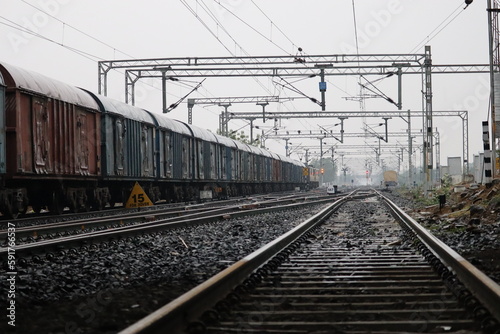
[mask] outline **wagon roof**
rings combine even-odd
[[[302,162],[297,160],[292,159],[292,158],[277,154],[278,158],[284,162],[287,162],[292,164],[298,166],[304,167],[306,165]]]
[[[263,156],[269,157],[270,158],[274,158],[274,156],[272,152],[267,150],[268,149],[263,148],[259,148],[259,150],[261,150]]]
[[[6,63],[0,63],[0,72],[4,77],[6,85],[16,87],[16,88],[40,94],[62,101],[93,109],[98,109],[96,102],[87,94],[78,88],[48,77],[33,71],[29,71]]]
[[[218,142],[226,146],[226,147],[237,148],[237,146],[234,140],[228,137],[223,136],[219,135],[215,135],[217,139]]]
[[[252,152],[252,151],[249,145],[245,143],[234,140],[235,143],[237,148],[240,150],[248,152]]]
[[[150,113],[143,109],[112,99],[108,97],[95,94],[89,91],[86,91],[92,95],[99,105],[100,111],[107,113],[111,113],[124,116],[126,118],[145,123],[155,125],[154,120]]]
[[[173,132],[185,135],[191,135],[191,132],[190,132],[188,127],[182,122],[169,118],[162,114],[155,113],[149,112],[153,118],[157,121],[157,123],[160,128],[169,130]]]
[[[268,151],[264,149],[248,144],[248,146],[251,152],[257,155],[259,155],[267,157],[272,157],[271,153]]]
[[[196,138],[211,142],[215,142],[216,143],[218,142],[216,137],[215,134],[210,131],[190,124],[186,124],[186,126],[190,128]]]

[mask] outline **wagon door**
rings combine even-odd
[[[114,160],[115,167],[115,171],[116,175],[124,175],[124,164],[125,160],[124,149],[125,145],[124,144],[125,136],[126,132],[126,128],[125,124],[121,118],[117,118],[115,121],[114,132],[114,146],[115,148],[114,152],[115,162]]]
[[[33,97],[32,102],[33,135],[34,158],[35,162],[35,169],[37,173],[46,174],[50,172],[51,170],[49,162],[51,153],[50,146],[50,135],[49,131],[50,127],[50,119],[47,107],[47,100],[37,97]]]
[[[87,115],[84,113],[78,113],[77,118],[76,144],[77,151],[76,156],[77,165],[83,175],[89,175],[89,145],[87,133]]]
[[[216,163],[215,159],[216,157],[215,148],[215,144],[208,142],[204,142],[203,144],[204,166],[203,171],[205,180],[206,179],[215,179],[216,169]]]
[[[198,165],[196,167],[194,179],[205,179],[204,170],[205,162],[204,157],[204,153],[203,155],[204,149],[203,144],[201,140],[195,140],[197,139],[194,140],[195,144],[195,150],[197,158]]]
[[[5,122],[5,86],[3,86],[3,80],[0,74],[0,174],[6,173],[6,154],[5,147],[6,143]]]
[[[239,179],[238,174],[238,163],[237,150],[233,149],[229,149],[230,151],[230,171],[231,169],[230,176],[231,180],[235,181]]]
[[[191,172],[191,156],[190,139],[187,137],[183,137],[182,140],[182,178],[185,179],[190,179],[192,175]]]
[[[164,164],[164,176],[169,179],[172,178],[173,169],[172,171],[173,164],[172,161],[173,157],[173,153],[171,141],[172,141],[172,133],[171,133],[167,131],[163,132],[160,133],[163,133]],[[179,145],[180,149],[181,145]]]
[[[153,147],[154,139],[154,129],[144,124],[143,123],[141,131],[141,154],[142,164],[141,166],[142,176],[147,177],[154,177],[154,145]]]

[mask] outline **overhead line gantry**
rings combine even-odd
[[[432,122],[432,74],[459,73],[490,73],[490,64],[475,64],[437,65],[432,63],[430,46],[425,46],[425,52],[421,54],[373,54],[274,56],[212,57],[193,57],[159,58],[124,60],[112,60],[100,61],[98,65],[99,74],[98,81],[99,94],[107,95],[107,76],[110,70],[117,69],[125,69],[125,102],[135,104],[134,91],[135,84],[142,78],[158,78],[162,80],[163,110],[168,111],[166,103],[166,82],[172,78],[189,77],[259,77],[320,76],[319,88],[322,96],[321,106],[323,110],[327,110],[323,92],[326,88],[325,76],[338,75],[352,75],[359,76],[396,74],[398,78],[398,86],[401,91],[401,79],[404,74],[420,74],[422,78],[422,96],[424,108],[423,113],[425,131],[424,142],[424,168],[426,176],[425,189],[429,187],[433,165],[432,152],[433,131]],[[397,101],[397,107],[402,110],[402,101]]]

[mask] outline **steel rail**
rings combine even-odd
[[[393,215],[406,226],[411,229],[423,244],[444,264],[452,271],[465,286],[488,310],[500,323],[500,286],[469,262],[440,240],[434,236],[394,203],[378,192],[378,195],[388,207]]]
[[[165,333],[165,328],[168,328],[169,332],[175,333],[196,319],[207,309],[211,307],[223,296],[227,295],[238,285],[246,279],[249,275],[267,262],[275,255],[296,241],[302,236],[327,218],[354,194],[354,192],[339,199],[282,236],[267,244],[263,247],[240,260],[203,283],[199,285],[153,313],[120,332],[119,334],[158,333]]]
[[[343,204],[350,199],[370,196],[369,192],[358,196],[351,194],[339,200],[284,235],[249,255],[213,277],[141,320],[120,332],[119,334],[125,334],[164,333],[166,329],[171,332],[183,332],[189,324],[195,322],[207,310],[214,306],[224,296],[230,296],[235,287],[242,283],[250,274],[263,267],[267,263],[273,263],[271,259],[297,240],[303,240],[302,236],[321,223],[323,219],[328,217]],[[499,321],[498,313],[500,308],[499,286],[452,250],[434,237],[388,199],[376,192],[390,210],[394,218],[402,223],[403,228],[419,238],[425,246],[456,274],[458,278],[474,295],[491,314]],[[398,328],[402,328],[409,323],[392,323]],[[280,262],[278,254],[276,261]]]
[[[198,213],[188,216],[181,217],[181,220],[171,218],[152,221],[137,225],[124,226],[110,230],[97,231],[84,234],[75,235],[52,240],[45,240],[34,243],[24,244],[15,246],[16,257],[28,256],[42,254],[49,254],[63,250],[65,248],[88,246],[94,243],[106,241],[116,241],[128,237],[171,229],[187,227],[233,218],[259,214],[280,210],[284,210],[314,204],[331,202],[331,197],[327,199],[297,203],[292,203],[295,199],[290,199],[286,201],[293,204],[289,204],[266,207],[264,202],[260,208],[256,208],[251,205],[247,207],[234,207],[222,209],[216,209],[210,212],[211,216],[206,216],[206,213]],[[8,252],[8,247],[4,247],[0,249],[0,257],[6,256]]]
[[[190,206],[183,208],[179,207],[142,211],[133,209],[133,212],[121,213],[117,219],[116,216],[96,217],[39,225],[16,228],[16,241],[31,237],[36,238],[56,233],[71,232],[81,232],[72,234],[92,233],[92,229],[117,225],[123,226],[138,223],[148,222],[182,216],[189,217],[199,217],[195,213],[204,213],[212,211],[214,213],[224,213],[228,210],[236,210],[240,207],[246,205],[243,199],[237,199],[237,204],[229,205],[225,202],[215,202],[210,205],[200,205]],[[291,196],[288,198],[271,200],[267,199],[251,203],[259,207],[279,202],[285,204],[300,200],[309,200],[309,197],[300,196]],[[7,230],[0,230],[0,242],[7,239],[8,234]],[[228,202],[231,204],[234,200]]]

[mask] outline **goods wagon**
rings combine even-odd
[[[303,164],[286,157],[215,134],[207,130],[166,117],[163,113],[157,113],[139,108],[57,81],[37,73],[0,63],[0,212],[5,216],[14,217],[25,212],[29,204],[36,213],[44,207],[54,213],[61,213],[67,207],[72,211],[99,209],[126,201],[134,184],[138,182],[153,202],[164,200],[168,202],[219,198],[316,186],[315,181],[305,177]]]
[[[28,199],[34,211],[39,211],[44,205],[54,212],[61,212],[65,205],[74,208],[91,202],[92,191],[97,185],[97,181],[100,174],[100,158],[101,154],[100,139],[100,115],[97,104],[92,97],[82,90],[38,74],[5,64],[0,64],[0,73],[2,77],[2,95],[1,118],[3,122],[1,136],[4,149],[1,153],[2,181],[0,195],[0,211],[9,216],[14,216],[27,210]]]

